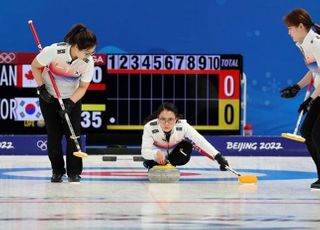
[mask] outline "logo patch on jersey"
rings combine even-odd
[[[182,127],[176,127],[177,132],[178,131],[182,131]]]
[[[154,134],[159,132],[159,130],[157,129],[153,129],[152,132]]]
[[[78,71],[77,71],[73,73],[75,74],[75,75],[80,77],[81,75],[82,74]]]
[[[66,51],[66,49],[60,49],[56,51],[58,52],[56,53],[60,54],[64,54]]]
[[[151,122],[150,125],[153,126],[157,125],[157,121],[153,121],[155,122]]]
[[[65,46],[67,44],[64,42],[61,42],[57,43],[57,46]]]

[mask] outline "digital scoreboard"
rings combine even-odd
[[[163,102],[172,102],[177,106],[179,111],[188,122],[198,130],[208,131],[212,133],[217,133],[222,132],[232,134],[240,134],[240,92],[242,68],[242,55],[149,55],[143,54],[139,55],[135,54],[129,55],[125,54],[107,55],[107,83],[108,87],[107,94],[108,105],[107,120],[107,130],[137,130],[141,129],[145,118],[153,112]]]
[[[172,102],[177,106],[179,111],[188,122],[198,130],[212,134],[240,134],[240,94],[242,67],[242,55],[167,55],[139,54],[94,54],[95,65],[93,79],[82,101],[81,125],[83,134],[106,134],[110,133],[125,134],[132,131],[141,131],[145,120],[162,102]],[[0,133],[5,134],[34,133],[45,133],[44,124],[39,105],[38,96],[35,89],[36,85],[32,75],[30,64],[37,53],[0,52]]]

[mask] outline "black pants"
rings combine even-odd
[[[313,102],[309,111],[307,114],[301,127],[301,132],[302,136],[307,140],[305,142],[308,150],[315,164],[317,169],[318,177],[320,180],[320,97],[317,97]]]
[[[59,174],[76,175],[80,175],[82,171],[83,167],[82,163],[82,159],[73,155],[73,152],[77,151],[74,141],[70,138],[71,134],[68,127],[66,121],[59,116],[59,112],[61,109],[58,100],[54,100],[54,102],[49,104],[44,101],[40,97],[40,106],[43,117],[44,117],[47,133],[48,139],[47,137],[48,155],[50,160],[53,173]],[[81,107],[81,101],[78,101],[69,116],[73,128],[75,132],[76,136],[80,136]],[[64,134],[67,142],[66,155],[66,169],[65,165],[62,147],[62,140]]]
[[[176,166],[179,165],[184,165],[188,163],[191,157],[193,146],[190,142],[183,140],[169,153],[167,161],[168,160],[172,165]],[[145,160],[143,164],[145,167],[149,169],[156,165],[159,165],[156,161],[152,160]]]

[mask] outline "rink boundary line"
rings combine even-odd
[[[30,204],[48,204],[46,203],[55,204],[60,204],[64,203],[71,204],[98,204],[96,203],[105,204],[191,204],[189,205],[196,204],[225,204],[226,202],[230,203],[245,204],[258,204],[275,205],[273,204],[280,205],[305,205],[310,204],[314,205],[316,204],[320,205],[320,201],[301,202],[293,201],[258,201],[260,200],[255,201],[241,200],[242,199],[236,200],[232,200],[224,199],[226,200],[214,201],[103,201],[99,200],[95,201],[73,201],[63,200],[59,201],[41,200],[20,200],[14,201],[10,200],[6,201],[0,201],[1,204],[16,204],[18,203],[23,204],[21,203]]]

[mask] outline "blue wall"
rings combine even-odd
[[[102,52],[169,53],[241,53],[244,57],[244,70],[248,79],[248,123],[253,123],[255,135],[278,135],[282,132],[292,132],[298,116],[297,109],[303,97],[302,93],[295,100],[284,100],[279,97],[279,90],[289,84],[294,83],[307,71],[299,52],[287,33],[287,29],[282,22],[282,17],[295,8],[301,7],[307,9],[315,22],[320,23],[320,3],[315,0],[270,0],[266,1],[258,0],[138,0],[109,0],[101,1],[93,0],[87,1],[81,0],[59,1],[22,1],[13,0],[1,2],[0,13],[1,24],[0,51],[15,51],[20,52],[37,51],[27,23],[28,19],[33,19],[43,44],[48,44],[62,40],[64,36],[73,24],[80,22],[85,24],[97,34],[99,41],[98,51]]]

